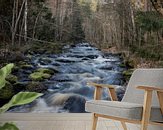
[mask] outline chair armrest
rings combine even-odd
[[[112,86],[114,85],[100,84],[95,83],[91,82],[88,82],[87,85],[90,85],[95,87],[94,99],[97,100],[99,100],[101,97],[101,89],[104,88],[108,88],[109,90],[110,96],[112,101],[117,101],[118,100],[117,97],[115,90],[116,89]]]
[[[138,86],[137,89],[142,89],[146,91],[152,91],[163,92],[163,89],[158,87],[154,87],[146,86]]]
[[[138,86],[137,89],[140,89],[145,90],[146,95],[149,94],[151,94],[151,96],[148,96],[147,98],[147,95],[145,99],[148,100],[146,99],[152,98],[152,93],[154,91],[158,92],[157,93],[158,98],[161,110],[161,111],[163,115],[163,101],[162,103],[163,97],[163,89],[158,87],[144,86]],[[145,101],[143,102],[147,102],[149,101]],[[150,99],[150,100],[151,100],[152,99]]]
[[[91,86],[103,88],[116,89],[112,86],[114,85],[101,84],[93,83],[94,82],[89,82],[86,84]]]

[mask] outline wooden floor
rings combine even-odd
[[[91,130],[91,114],[86,113],[82,114],[76,114],[60,113],[62,114],[56,113],[33,113],[5,113],[0,116],[0,122],[4,123],[5,122],[15,122],[19,128],[21,130]],[[123,130],[121,124],[118,122],[110,120],[100,118],[100,120],[98,123],[98,125],[97,130]]]

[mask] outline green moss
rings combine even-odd
[[[25,69],[32,69],[33,67],[34,66],[27,64],[23,64],[25,65],[21,65],[20,68]]]
[[[18,64],[19,66],[24,65],[27,63],[23,61],[19,61]]]
[[[128,69],[130,70],[123,71],[123,75],[127,81],[128,80],[129,80],[134,70],[132,69]]]
[[[6,83],[5,87],[3,87],[0,91],[0,99],[9,99],[13,96],[14,96],[15,93],[14,92],[13,86],[9,83]]]
[[[57,54],[62,52],[64,46],[60,44],[48,44],[48,46],[46,46],[47,52],[45,53],[51,54],[55,54],[56,53]],[[48,50],[48,48],[49,48],[49,49]]]
[[[45,73],[53,75],[54,73],[54,71],[50,69],[44,68],[40,68],[35,71],[37,72]]]
[[[6,79],[8,81],[11,83],[15,83],[19,81],[18,80],[17,76],[11,74],[7,76]]]
[[[126,67],[127,66],[123,63],[118,66],[122,67]]]
[[[124,77],[125,76],[131,76],[134,70],[132,69],[130,69],[123,72]]]
[[[20,61],[18,64],[19,70],[20,68],[23,69],[30,69],[34,67],[32,65],[27,63],[23,61]]]
[[[49,79],[51,76],[51,75],[46,73],[40,72],[35,72],[31,74],[30,74],[29,78],[34,81],[41,81],[45,79]]]

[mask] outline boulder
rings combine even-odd
[[[49,106],[55,106],[53,107],[58,106],[62,108],[59,111],[59,112],[62,111],[60,112],[65,111],[69,111],[71,113],[80,113],[85,112],[85,105],[86,99],[84,97],[77,94],[70,94],[72,93],[67,94],[57,93],[58,94],[54,94],[46,98],[46,101]]]
[[[13,84],[14,83],[18,82],[18,77],[14,75],[11,74],[7,76],[6,79],[8,81]]]
[[[13,84],[14,90],[16,93],[20,92],[21,91],[25,91],[26,90],[27,82],[17,82]]]
[[[13,87],[11,83],[10,85],[9,81],[7,84],[6,82],[5,88],[4,86],[1,90],[0,88],[0,99],[8,99],[12,98],[12,95],[13,97],[15,93]]]
[[[45,91],[46,89],[47,91],[47,87],[42,84],[43,83],[37,82],[32,82],[28,83],[28,85],[26,87],[26,91],[33,92],[39,92],[40,93]]]

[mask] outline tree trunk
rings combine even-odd
[[[28,8],[28,3],[27,2],[28,0],[25,1],[25,6],[24,19],[24,41],[27,42],[27,22]]]

